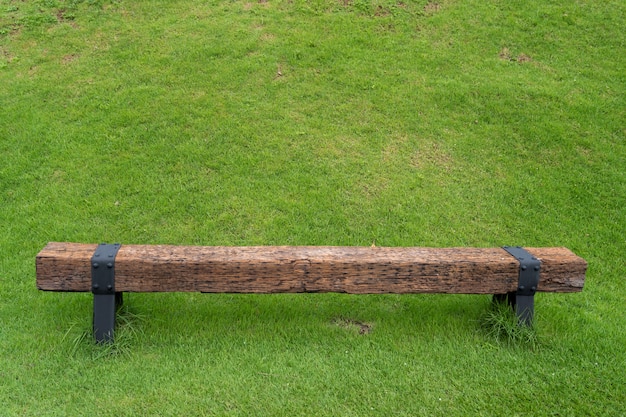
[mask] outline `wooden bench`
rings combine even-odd
[[[515,310],[522,324],[532,324],[535,292],[578,292],[583,288],[587,266],[586,261],[565,248],[522,248],[518,247],[486,248],[362,247],[310,247],[306,246],[220,247],[59,243],[49,243],[36,257],[37,285],[40,290],[90,292],[94,293],[94,335],[97,342],[113,341],[116,308],[122,302],[122,292],[278,293],[330,292],[360,294],[452,293],[457,294],[492,294],[496,300],[508,300]]]

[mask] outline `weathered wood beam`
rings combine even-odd
[[[115,290],[119,292],[204,292],[227,293],[275,293],[336,292],[360,294],[369,293],[431,293],[502,294],[517,290],[519,263],[501,248],[348,247],[271,246],[261,247],[216,247],[149,245],[122,245],[115,260]],[[50,243],[36,256],[37,288],[49,291],[91,291],[91,260],[97,245],[72,243]],[[587,263],[566,248],[525,248],[541,261],[541,276],[538,291],[551,292],[578,292],[583,288]]]

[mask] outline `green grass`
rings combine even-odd
[[[0,411],[0,416],[122,415],[626,415],[626,334],[625,285],[626,221],[626,65],[623,2],[458,1],[322,0],[259,1],[0,1]],[[491,311],[488,296],[416,295],[411,296],[133,294],[126,297],[116,344],[98,347],[90,340],[91,295],[37,292],[33,258],[48,241],[239,245],[498,246],[567,246],[590,262],[583,293],[536,295],[537,324],[529,333],[515,334],[504,312]]]

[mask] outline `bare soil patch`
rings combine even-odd
[[[432,14],[437,12],[441,10],[441,5],[440,7],[439,3],[433,2],[428,2],[424,7],[424,11],[428,14]]]
[[[333,324],[345,329],[357,329],[359,334],[363,335],[371,333],[372,329],[372,325],[367,323],[352,319],[348,318],[341,317],[333,320]]]

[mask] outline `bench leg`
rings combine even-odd
[[[114,341],[114,333],[116,314],[117,308],[123,303],[123,296],[121,292],[117,292],[112,294],[94,294],[93,327],[93,331],[94,337],[97,343],[106,343]]]
[[[493,302],[506,303],[511,306],[517,317],[520,325],[530,326],[533,322],[534,312],[534,296],[519,295],[515,292],[511,292],[504,294],[497,294],[493,295]]]
[[[515,311],[520,325],[532,326],[534,315],[534,296],[520,295],[516,295]]]

